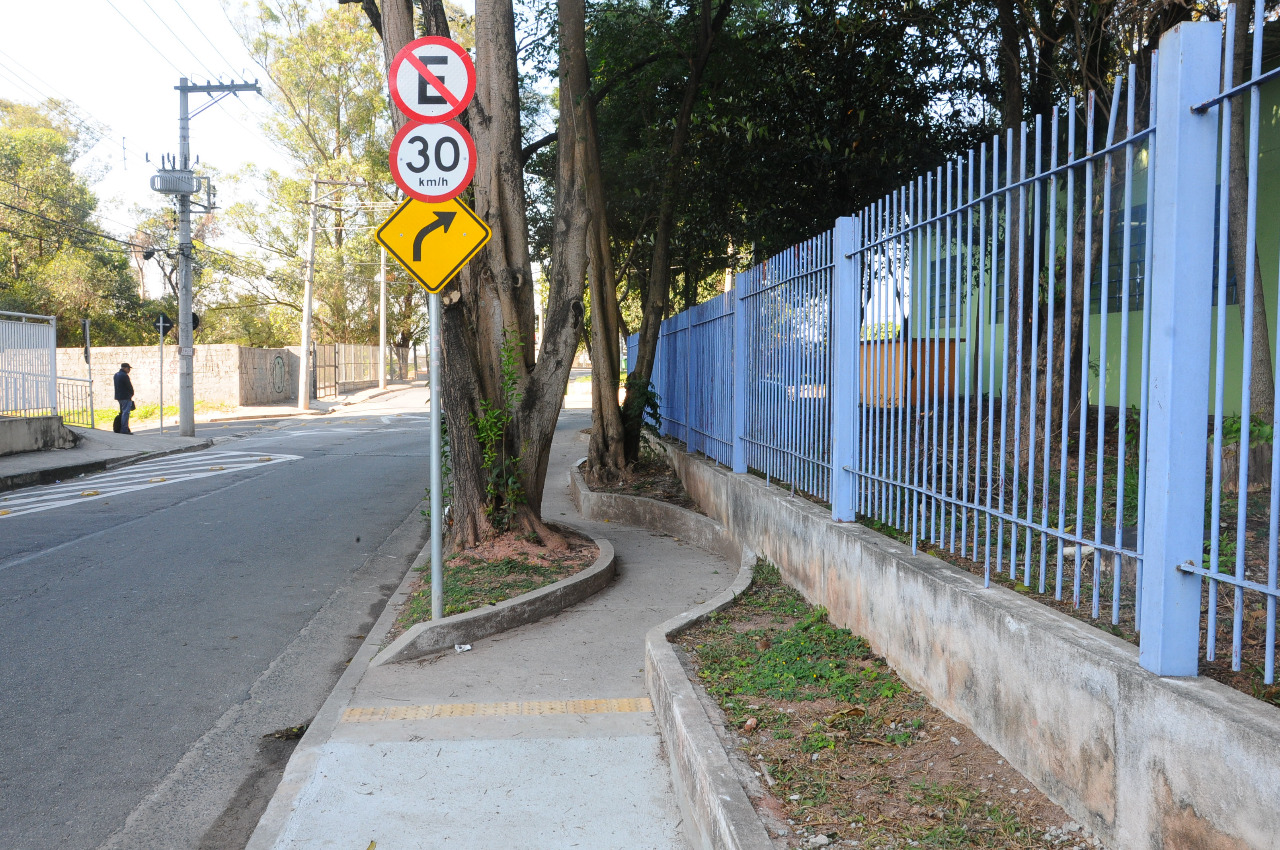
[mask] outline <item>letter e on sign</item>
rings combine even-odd
[[[401,112],[417,122],[434,123],[447,121],[461,114],[475,92],[475,70],[471,58],[461,46],[449,39],[437,36],[429,36],[412,41],[395,55],[389,69],[389,86],[392,99]]]

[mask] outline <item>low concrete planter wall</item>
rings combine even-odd
[[[574,575],[555,583],[494,605],[443,618],[439,621],[416,624],[378,654],[370,663],[370,667],[412,660],[453,648],[457,644],[469,644],[492,635],[534,622],[576,604],[604,588],[616,575],[616,561],[613,546],[607,539],[593,539],[599,548],[599,556],[591,566]]]
[[[737,544],[718,522],[676,506],[646,498],[589,491],[576,467],[569,474],[570,494],[582,517],[597,521],[617,521],[672,535],[719,554],[740,566],[733,585],[718,596],[651,629],[646,635],[645,654],[646,683],[667,751],[676,796],[701,850],[772,850],[773,844],[729,760],[722,743],[669,639],[731,604],[751,583],[756,554]]]
[[[647,498],[617,494],[593,492],[587,486],[576,465],[570,472],[570,496],[582,517],[595,521],[619,522],[667,534],[705,549],[723,557],[731,563],[736,563],[741,556],[742,547],[725,529],[721,524],[707,517],[671,504]]]
[[[858,525],[833,523],[829,512],[747,475],[737,475],[668,447],[668,456],[692,497],[736,539],[773,561],[810,602],[827,607],[833,622],[866,637],[902,677],[952,717],[970,727],[1051,798],[1113,848],[1280,848],[1280,710],[1207,679],[1161,679],[1138,667],[1136,647],[1003,588],[983,588],[979,579]]]

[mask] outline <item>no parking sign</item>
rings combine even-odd
[[[389,79],[391,96],[397,107],[407,116],[419,122],[432,123],[450,120],[460,114],[475,93],[475,70],[471,58],[461,46],[449,39],[437,36],[429,36],[412,41],[398,52],[390,64]]]

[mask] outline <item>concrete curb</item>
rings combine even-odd
[[[77,477],[81,475],[115,469],[172,455],[207,449],[214,444],[211,439],[198,444],[160,451],[144,452],[131,456],[109,460],[92,461],[49,468],[10,475],[0,476],[0,493],[25,487],[52,483]]]
[[[216,417],[212,417],[204,421],[204,424],[209,424],[239,421],[245,421],[267,419],[283,419],[299,417],[316,417],[326,415],[331,411],[301,411],[294,409],[290,412],[237,415],[232,415]]]
[[[593,539],[599,548],[599,556],[591,566],[563,580],[491,606],[443,618],[436,622],[419,623],[413,626],[370,661],[369,667],[409,661],[450,649],[457,644],[469,644],[489,636],[531,623],[575,605],[604,588],[616,575],[616,559],[613,546],[607,539]]]
[[[288,762],[280,782],[244,850],[271,850],[287,826],[298,798],[315,772],[321,749],[330,739],[359,684],[379,653],[379,647],[391,628],[404,600],[408,597],[414,581],[414,568],[422,565],[431,556],[429,543],[414,560],[397,589],[388,600],[380,616],[308,728]],[[607,549],[611,575],[616,562],[611,542],[593,538],[601,550],[601,556],[590,569],[595,569],[604,558]]]
[[[412,566],[418,565],[424,559],[421,551],[385,605],[379,617],[307,729],[287,763],[280,781],[244,850],[270,850],[286,827],[298,797],[314,773],[321,748],[327,743],[385,637],[391,627],[404,599],[408,597],[414,578]],[[412,513],[407,521],[416,517]],[[423,551],[429,553],[429,545]]]
[[[701,850],[772,850],[775,846],[753,806],[669,638],[731,604],[752,582],[756,554],[735,542],[718,522],[685,509],[648,498],[590,492],[576,466],[570,470],[570,495],[585,519],[601,521],[618,521],[648,529],[681,537],[739,562],[738,575],[728,589],[702,605],[678,615],[651,629],[645,637],[645,678],[661,734],[666,746],[673,784],[683,814]]]
[[[305,411],[298,410],[296,406],[289,408],[289,412],[271,412],[239,415],[235,414],[223,416],[211,416],[203,422],[208,423],[218,423],[236,421],[244,421],[262,419],[281,419],[299,417],[319,417],[329,415],[340,409],[394,393],[416,388],[414,384],[404,384],[382,390],[360,398],[353,398],[335,402],[333,407],[325,410],[309,409]]]

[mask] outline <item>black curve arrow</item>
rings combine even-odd
[[[457,213],[453,211],[444,212],[435,211],[436,220],[420,230],[415,238],[413,246],[413,262],[421,262],[422,244],[426,236],[437,228],[442,228],[446,233],[451,225]]]

